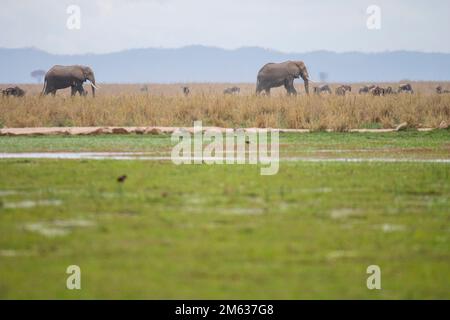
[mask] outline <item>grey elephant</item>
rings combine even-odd
[[[264,90],[268,96],[270,93],[270,89],[276,87],[284,86],[286,88],[288,95],[296,95],[297,93],[293,84],[295,79],[301,77],[304,81],[304,85],[306,93],[309,94],[309,81],[310,81],[307,69],[303,61],[288,61],[280,63],[268,63],[259,70],[257,77],[256,94],[260,94]]]
[[[88,80],[91,82],[92,90],[92,94],[95,98],[95,89],[99,89],[98,88],[95,83],[95,77],[91,67],[79,65],[67,66],[55,65],[46,73],[45,78],[44,86],[42,94],[46,95],[50,93],[54,96],[57,90],[66,88],[71,87],[71,95],[73,96],[77,93],[84,97],[87,93],[83,88],[83,83]]]

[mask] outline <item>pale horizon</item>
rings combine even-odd
[[[291,54],[310,54],[322,52],[341,54],[349,54],[353,53],[368,54],[375,54],[392,53],[401,52],[416,53],[439,54],[449,55],[450,52],[423,50],[408,50],[404,49],[392,50],[368,51],[359,51],[355,50],[345,51],[340,51],[321,49],[306,51],[284,51],[271,48],[256,46],[244,46],[233,48],[226,48],[217,46],[198,44],[191,44],[175,47],[164,47],[160,46],[146,47],[140,47],[126,48],[115,51],[107,52],[98,52],[68,53],[55,53],[35,46],[13,47],[0,47],[0,49],[9,49],[13,50],[18,49],[32,49],[54,55],[99,55],[112,54],[136,50],[158,49],[167,50],[176,50],[193,47],[199,47],[229,51],[237,51],[243,49],[260,49],[277,53],[290,55]]]

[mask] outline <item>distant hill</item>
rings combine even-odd
[[[85,64],[93,67],[98,82],[123,83],[156,82],[160,83],[181,82],[254,82],[261,66],[268,62],[278,62],[288,60],[304,60],[313,79],[319,81],[319,72],[328,74],[328,82],[400,81],[404,79],[415,80],[428,80],[441,81],[450,80],[450,54],[411,52],[401,51],[377,53],[362,53],[358,52],[340,53],[321,51],[305,53],[286,53],[255,47],[248,47],[232,50],[201,46],[190,46],[176,49],[153,48],[128,50],[109,54],[56,55],[32,48],[10,49],[0,48],[0,83],[28,83],[36,81],[30,76],[31,71],[38,69],[48,70],[53,65]]]

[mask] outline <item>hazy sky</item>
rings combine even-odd
[[[0,0],[0,47],[35,47],[54,53],[99,53],[146,47],[178,47],[197,44],[231,49],[244,46],[258,46],[288,52],[301,52],[317,50],[352,51],[414,50],[432,52],[450,52],[450,42],[448,38],[450,31],[450,1],[446,0],[315,0],[113,0]],[[366,11],[370,5],[377,5],[381,10],[381,30],[368,30],[366,23],[369,15]],[[66,25],[69,15],[66,10],[72,4],[80,7],[81,29],[69,30]]]

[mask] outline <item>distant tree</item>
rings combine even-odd
[[[32,77],[36,79],[38,83],[41,83],[44,76],[45,76],[46,72],[44,70],[40,70],[39,68],[39,70],[35,70],[30,73],[31,77]]]
[[[324,72],[320,72],[319,75],[320,82],[327,82],[328,78],[328,73]]]

